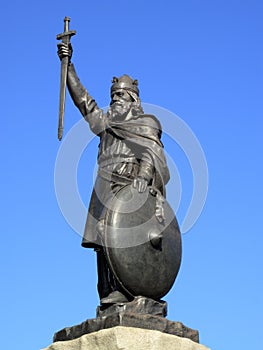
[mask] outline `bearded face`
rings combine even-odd
[[[110,107],[108,111],[110,117],[116,119],[120,120],[124,120],[127,115],[132,109],[134,110],[138,110],[138,106],[140,108],[140,112],[142,112],[140,105],[140,101],[138,97],[135,93],[131,92],[124,89],[121,89],[114,91],[111,96],[111,100]]]

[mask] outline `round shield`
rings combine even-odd
[[[129,184],[117,192],[115,196],[108,205],[108,208],[105,219],[105,232],[104,240],[106,256],[110,267],[113,273],[124,290],[132,296],[136,296],[140,295],[154,299],[160,299],[170,290],[178,273],[181,261],[181,236],[175,215],[165,198],[152,189],[148,188],[146,192],[140,193]]]

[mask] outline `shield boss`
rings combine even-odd
[[[162,196],[156,196],[156,192],[150,189],[144,193],[140,193],[129,184],[117,192],[114,198],[107,204],[108,208],[106,213],[105,222],[105,233],[104,240],[106,256],[110,267],[113,273],[125,291],[132,296],[136,296],[140,295],[154,299],[160,299],[170,290],[178,273],[181,261],[181,235],[175,215],[168,203]],[[163,215],[164,219],[161,223],[156,216],[156,206],[162,201]]]

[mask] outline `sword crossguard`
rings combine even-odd
[[[58,34],[56,38],[57,40],[61,40],[66,43],[66,42],[69,43],[71,36],[75,35],[76,33],[76,31],[74,30],[69,31],[69,25],[70,19],[69,17],[65,17],[64,20],[64,32],[60,34]]]

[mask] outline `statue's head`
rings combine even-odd
[[[115,77],[113,77],[111,89],[111,104],[115,103],[116,102],[138,102],[139,100],[139,95],[138,82],[137,80],[133,80],[132,78],[125,74],[119,78]]]

